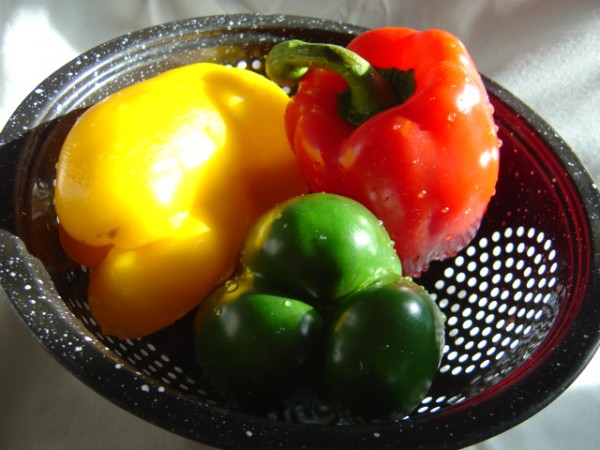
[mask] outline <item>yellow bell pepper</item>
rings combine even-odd
[[[121,90],[90,108],[80,117],[66,138],[57,163],[55,202],[64,250],[75,260],[90,267],[89,304],[92,314],[104,333],[125,339],[150,334],[172,323],[195,307],[211,289],[231,274],[247,229],[260,214],[278,203],[308,190],[285,135],[284,115],[289,99],[279,87],[264,77],[248,70],[207,63],[198,63],[174,69]]]

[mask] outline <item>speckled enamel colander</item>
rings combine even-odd
[[[572,152],[545,122],[511,94],[486,78],[503,146],[498,188],[476,238],[456,257],[433,265],[419,281],[431,291],[447,317],[447,344],[439,372],[430,392],[413,413],[403,421],[360,425],[330,424],[308,405],[300,405],[277,416],[256,416],[232,409],[210,387],[193,359],[190,316],[167,329],[143,339],[121,341],[101,334],[86,304],[87,273],[64,255],[59,244],[53,198],[55,164],[62,141],[81,110],[122,87],[177,66],[205,60],[263,72],[265,54],[274,43],[289,38],[345,44],[363,29],[320,19],[284,16],[236,15],[192,19],[149,28],[119,38],[84,53],[42,82],[20,105],[0,135],[0,281],[14,307],[37,338],[76,376],[114,403],[155,424],[192,439],[222,448],[281,449],[453,448],[465,446],[500,433],[531,416],[557,397],[576,377],[595,353],[600,337],[600,198],[597,188]]]

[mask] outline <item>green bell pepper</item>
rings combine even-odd
[[[439,366],[444,344],[444,320],[437,305],[426,291],[408,277],[391,277],[352,294],[339,305],[331,322],[326,339],[324,362],[324,381],[331,398],[337,403],[341,410],[364,419],[386,418],[400,420],[414,409],[426,395]]]
[[[327,306],[335,305],[335,301],[356,290],[386,272],[401,273],[401,264],[389,235],[379,220],[365,208],[349,198],[323,193],[318,193],[294,198],[273,208],[255,223],[247,236],[241,255],[242,265],[253,275],[260,290],[301,299],[311,304]]]
[[[199,307],[194,324],[194,342],[197,359],[207,377],[228,400],[240,407],[267,410],[276,408],[300,390],[310,389],[340,416],[360,421],[398,419],[409,413],[425,395],[438,368],[444,343],[443,316],[430,295],[410,278],[402,276],[400,262],[388,234],[378,219],[358,202],[334,194],[314,193],[293,198],[275,207],[260,217],[247,235],[241,254],[238,275],[214,291]]]
[[[322,337],[323,323],[321,317],[313,307],[301,301],[255,292],[249,277],[241,281],[232,281],[217,289],[214,294],[203,302],[196,316],[195,325],[195,343],[198,359],[204,370],[220,393],[232,403],[251,409],[268,408],[290,393],[293,388],[309,376],[310,361]]]

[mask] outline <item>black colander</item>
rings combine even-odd
[[[146,338],[122,341],[101,334],[86,303],[87,272],[64,256],[58,240],[57,220],[53,206],[55,163],[64,137],[82,110],[120,88],[174,67],[198,61],[211,61],[263,72],[265,55],[274,43],[290,38],[345,44],[364,29],[330,21],[290,16],[233,15],[192,19],[149,28],[118,38],[81,55],[41,83],[14,113],[0,136],[0,281],[13,305],[36,336],[62,364],[99,393],[130,412],[180,435],[219,447],[259,449],[278,448],[457,448],[484,440],[528,418],[553,400],[574,380],[594,354],[600,339],[600,199],[596,186],[569,148],[537,115],[492,80],[486,79],[502,141],[501,168],[497,191],[475,239],[457,257],[435,264],[418,280],[432,292],[447,317],[447,344],[439,372],[427,397],[407,419],[397,422],[341,426],[308,402],[265,417],[234,410],[212,390],[193,359],[191,314],[173,326]]]

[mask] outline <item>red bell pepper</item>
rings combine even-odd
[[[290,143],[312,191],[325,191],[353,198],[368,207],[384,224],[394,241],[406,275],[417,276],[428,267],[430,261],[454,255],[474,237],[495,188],[498,175],[500,142],[497,137],[492,108],[485,87],[470,55],[457,37],[440,30],[418,31],[405,28],[380,28],[360,34],[345,48],[328,44],[312,44],[296,40],[277,43],[267,58],[267,75],[280,84],[299,84],[286,113],[286,127]]]

